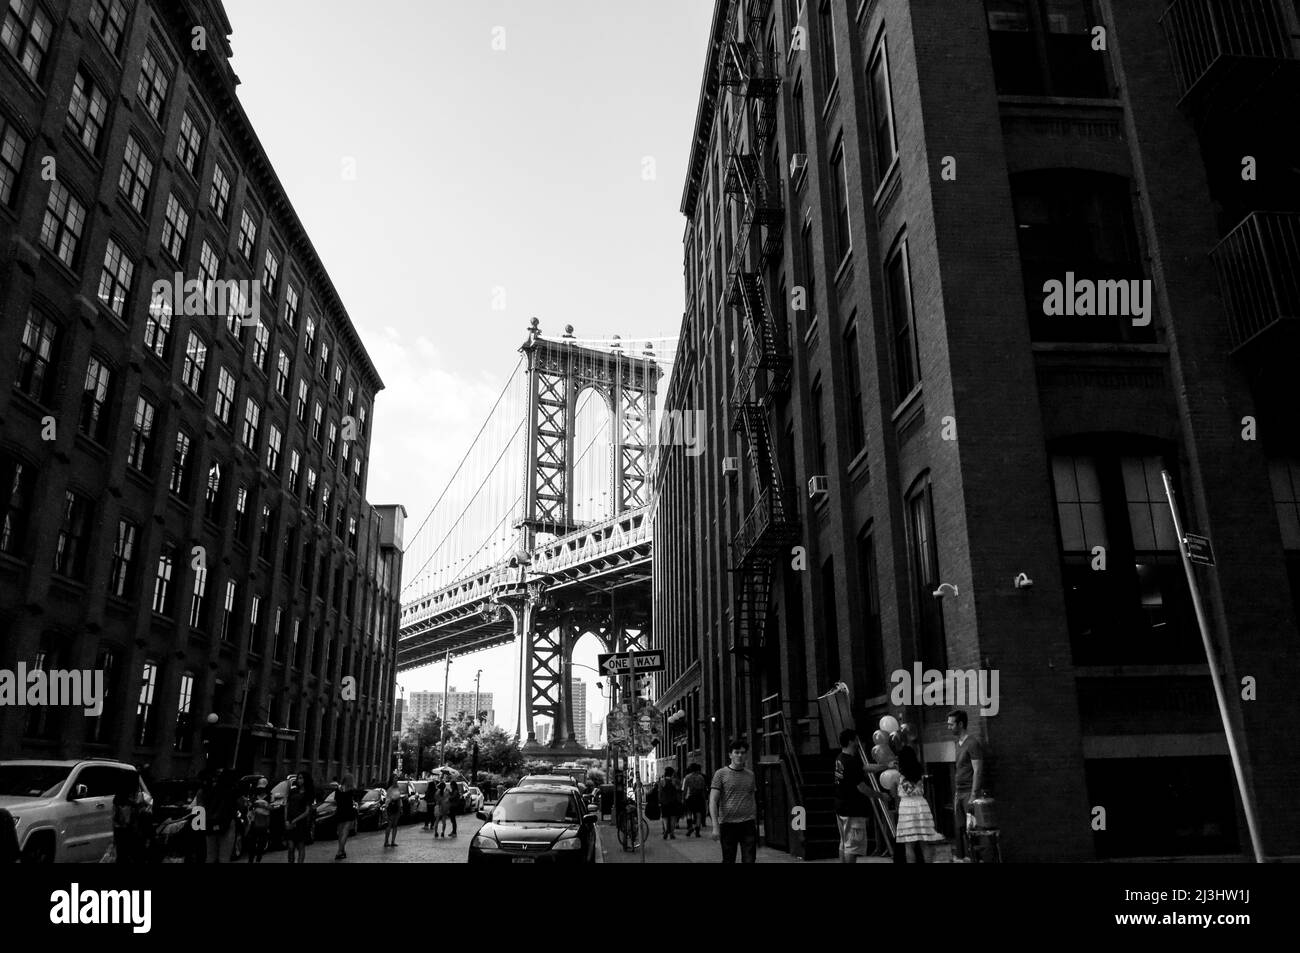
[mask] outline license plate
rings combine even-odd
[[[536,859],[531,857],[517,857],[512,859],[512,863],[534,863]]]

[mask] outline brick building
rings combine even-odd
[[[1300,157],[1288,129],[1300,96],[1297,8],[1290,0],[1226,3],[1209,0],[722,0],[716,5],[684,196],[686,310],[666,410],[704,411],[708,438],[703,456],[668,447],[660,459],[655,529],[655,642],[669,654],[657,697],[667,713],[670,752],[720,766],[727,737],[745,734],[760,753],[778,710],[801,766],[825,770],[835,745],[821,726],[816,699],[844,681],[861,732],[890,712],[918,727],[937,805],[950,805],[952,747],[943,706],[893,703],[893,672],[923,668],[998,671],[1000,699],[995,716],[968,705],[972,732],[986,741],[1008,861],[1237,854],[1251,847],[1160,473],[1170,470],[1186,530],[1212,537],[1217,567],[1196,569],[1268,855],[1300,853],[1300,817],[1289,803],[1300,773],[1284,735],[1300,708],[1292,688],[1300,678],[1300,430],[1291,418],[1300,398],[1283,356],[1294,353],[1300,298]],[[1053,314],[1048,282],[1150,281],[1154,306],[1106,314]]]
[[[388,770],[404,510],[400,506],[372,507],[365,498],[373,403],[382,383],[236,96],[226,13],[218,0],[154,3],[147,0],[19,0],[3,11],[0,58],[0,475],[5,500],[0,552],[0,667],[103,670],[108,702],[98,718],[77,709],[0,709],[0,757],[112,757],[151,765],[155,777],[191,774],[208,764],[278,775],[303,766],[325,777],[348,770],[374,776]],[[177,277],[198,287],[194,298],[154,293]]]

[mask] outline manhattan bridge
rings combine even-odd
[[[567,757],[583,752],[575,739],[570,686],[573,648],[584,635],[594,635],[607,653],[649,649],[652,599],[652,507],[657,438],[656,403],[661,378],[671,366],[674,340],[657,338],[636,351],[618,339],[578,340],[569,325],[561,337],[546,337],[534,317],[519,361],[450,480],[407,544],[397,668],[401,672],[513,642],[518,646],[521,739],[527,752]],[[554,727],[546,749],[535,740],[536,717],[549,717]]]

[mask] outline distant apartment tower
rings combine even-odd
[[[574,737],[578,744],[584,747],[588,747],[590,715],[586,707],[587,687],[585,682],[575,677],[571,679],[571,699],[574,727]]]
[[[443,692],[411,692],[409,702],[412,724],[419,724],[428,713],[442,716]],[[458,692],[453,685],[447,693],[447,711],[446,715],[448,722],[454,721],[461,713],[470,718],[475,717],[475,701],[476,697],[474,692]],[[482,692],[478,694],[478,711],[488,713],[487,725],[494,724],[493,693]]]
[[[304,769],[318,776],[383,774],[389,764],[404,510],[366,502],[374,401],[384,385],[238,98],[226,14],[219,0],[51,3],[34,0],[6,5],[0,53],[0,479],[4,499],[0,542],[0,668],[97,669],[106,676],[107,703],[98,717],[78,709],[0,710],[0,758],[115,758],[151,765],[155,777],[193,775],[206,766],[273,775]]]
[[[534,733],[539,745],[546,745],[549,741],[551,736],[552,726],[549,722],[534,721]]]
[[[1300,600],[1300,380],[1292,369],[1300,307],[1300,154],[1290,133],[1300,96],[1296,3],[1198,0],[718,0],[682,204],[687,308],[665,410],[708,414],[704,455],[664,446],[656,475],[654,638],[669,660],[656,697],[666,716],[664,755],[720,767],[733,736],[776,754],[765,733],[779,715],[796,756],[822,768],[836,745],[817,700],[844,682],[864,738],[887,712],[916,725],[939,805],[951,804],[951,745],[943,706],[895,696],[895,674],[921,668],[998,671],[998,714],[967,704],[971,732],[987,742],[1007,859],[1029,860],[1236,854],[1250,845],[1160,472],[1170,471],[1187,531],[1212,537],[1217,566],[1197,569],[1269,855],[1300,853],[1300,814],[1291,805],[1300,766],[1275,733],[1300,715],[1297,604]],[[1278,689],[1243,702],[1242,682],[1264,674]],[[1096,804],[1108,810],[1104,834],[1086,823]],[[760,764],[762,784],[784,783]],[[950,810],[935,819],[951,835]]]

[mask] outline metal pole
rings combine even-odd
[[[246,711],[247,701],[251,678],[251,672],[245,675],[245,684],[241,704],[239,722],[237,728],[236,740],[233,753],[231,767],[233,769],[237,769],[239,752]]]
[[[444,687],[440,731],[439,768],[445,766],[446,722],[448,695],[449,673],[450,657],[449,652],[444,659],[445,664],[444,679]]]
[[[475,731],[476,735],[481,733],[482,722],[480,716],[479,706],[480,702],[480,684],[482,671],[480,668],[476,674],[476,681],[474,712]],[[477,787],[478,743],[477,737],[475,737],[474,746],[474,757],[472,769],[472,783]]]
[[[1237,782],[1256,862],[1264,863],[1264,854],[1255,815],[1253,800],[1247,784],[1234,730],[1231,722],[1226,693],[1215,650],[1210,635],[1209,626],[1192,563],[1189,557],[1169,472],[1162,469],[1162,479],[1170,508],[1184,568],[1215,691],[1218,706]]]

